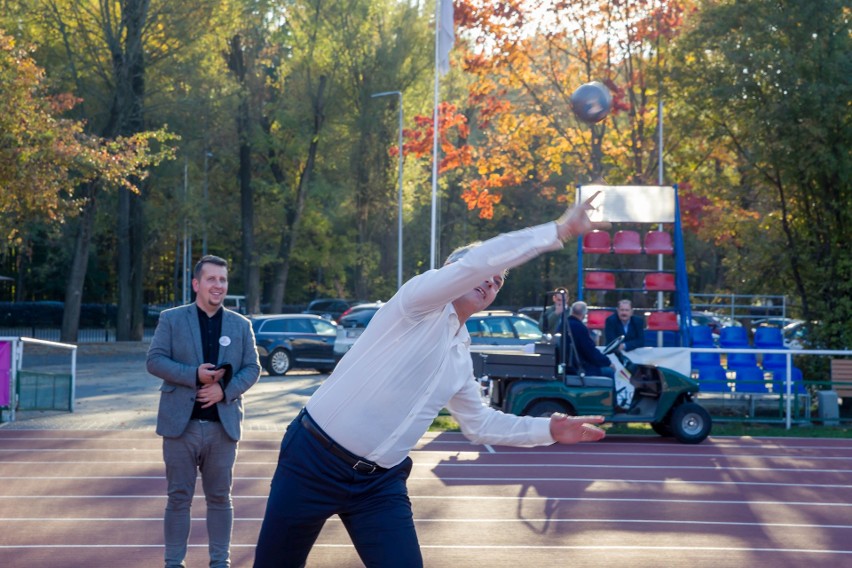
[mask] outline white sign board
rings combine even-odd
[[[601,192],[592,203],[596,210],[590,212],[589,217],[593,221],[652,223],[673,223],[675,219],[675,189],[671,186],[629,186],[585,185],[578,188],[577,203],[581,203],[597,192]]]

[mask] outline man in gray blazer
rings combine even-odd
[[[260,369],[253,331],[247,318],[222,307],[228,287],[228,264],[224,259],[208,254],[195,265],[193,281],[196,303],[162,311],[147,357],[147,371],[163,380],[156,431],[163,437],[163,453],[166,470],[168,498],[164,517],[165,567],[183,567],[190,530],[190,510],[198,471],[201,472],[207,507],[210,567],[230,567],[230,543],[233,520],[231,493],[232,480],[243,416],[242,396],[259,379]]]

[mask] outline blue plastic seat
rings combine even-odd
[[[719,342],[722,347],[739,348],[746,348],[750,347],[747,331],[744,327],[734,326],[730,326],[721,328]]]
[[[715,346],[712,335],[712,331],[710,327],[705,325],[695,325],[691,327],[692,347],[713,347]]]
[[[767,393],[768,391],[763,370],[756,366],[749,367],[740,367],[735,370],[735,391],[739,393]]]
[[[731,392],[728,383],[727,375],[724,369],[719,365],[711,366],[693,367],[693,370],[697,370],[700,390],[706,392]]]
[[[764,348],[784,348],[782,332],[778,327],[763,326],[756,329],[754,337],[754,343],[755,347]]]
[[[678,333],[674,331],[662,331],[663,335],[663,347],[680,347],[680,337]],[[658,331],[650,330],[645,330],[645,347],[658,347],[658,339],[657,337]]]
[[[787,355],[780,353],[768,353],[763,355],[761,365],[764,371],[772,373],[774,386],[773,389],[777,392],[786,392],[786,381]],[[802,371],[791,363],[792,394],[802,394],[807,393],[804,384]],[[776,349],[786,349],[781,345],[763,345],[760,347]],[[758,331],[761,329],[778,329],[776,328],[759,328]],[[757,333],[755,337],[757,340]]]
[[[691,355],[691,364],[693,368],[709,366],[721,366],[720,355],[719,353],[693,352]]]
[[[727,368],[731,370],[746,367],[757,367],[757,359],[755,353],[731,353],[727,355]]]
[[[775,353],[768,353],[763,355],[762,362],[762,367],[767,370],[774,369],[786,370],[787,361],[786,363],[787,356],[785,354]]]
[[[786,393],[786,378],[787,376],[786,367],[781,369],[776,368],[764,369],[772,374],[773,388],[773,392],[784,394]],[[804,384],[803,375],[800,369],[796,367],[791,367],[791,394],[805,394],[807,391]]]

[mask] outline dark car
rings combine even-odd
[[[283,375],[291,369],[300,368],[313,368],[321,372],[327,372],[333,369],[335,365],[333,347],[336,334],[336,325],[317,315],[301,314],[283,314],[281,315],[258,316],[251,319],[261,363],[268,373],[274,376]]]
[[[317,315],[329,320],[336,320],[341,317],[344,312],[351,307],[354,303],[348,300],[338,298],[336,299],[317,299],[310,302],[303,313]]]
[[[338,320],[337,333],[333,348],[335,357],[339,360],[348,351],[363,332],[375,314],[384,304],[383,301],[358,305],[351,308]]]
[[[465,323],[471,338],[472,345],[520,346],[541,341],[542,337],[542,332],[537,322],[531,318],[524,315],[506,311],[486,311],[473,314]]]

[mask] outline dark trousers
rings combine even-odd
[[[277,468],[274,475],[256,550],[254,568],[304,567],[308,555],[326,520],[336,514],[340,517],[361,559],[368,568],[394,567],[418,568],[423,565],[406,484],[412,465],[410,457],[391,469],[373,473],[360,473],[324,447],[302,424],[302,414],[289,425],[281,444]]]

